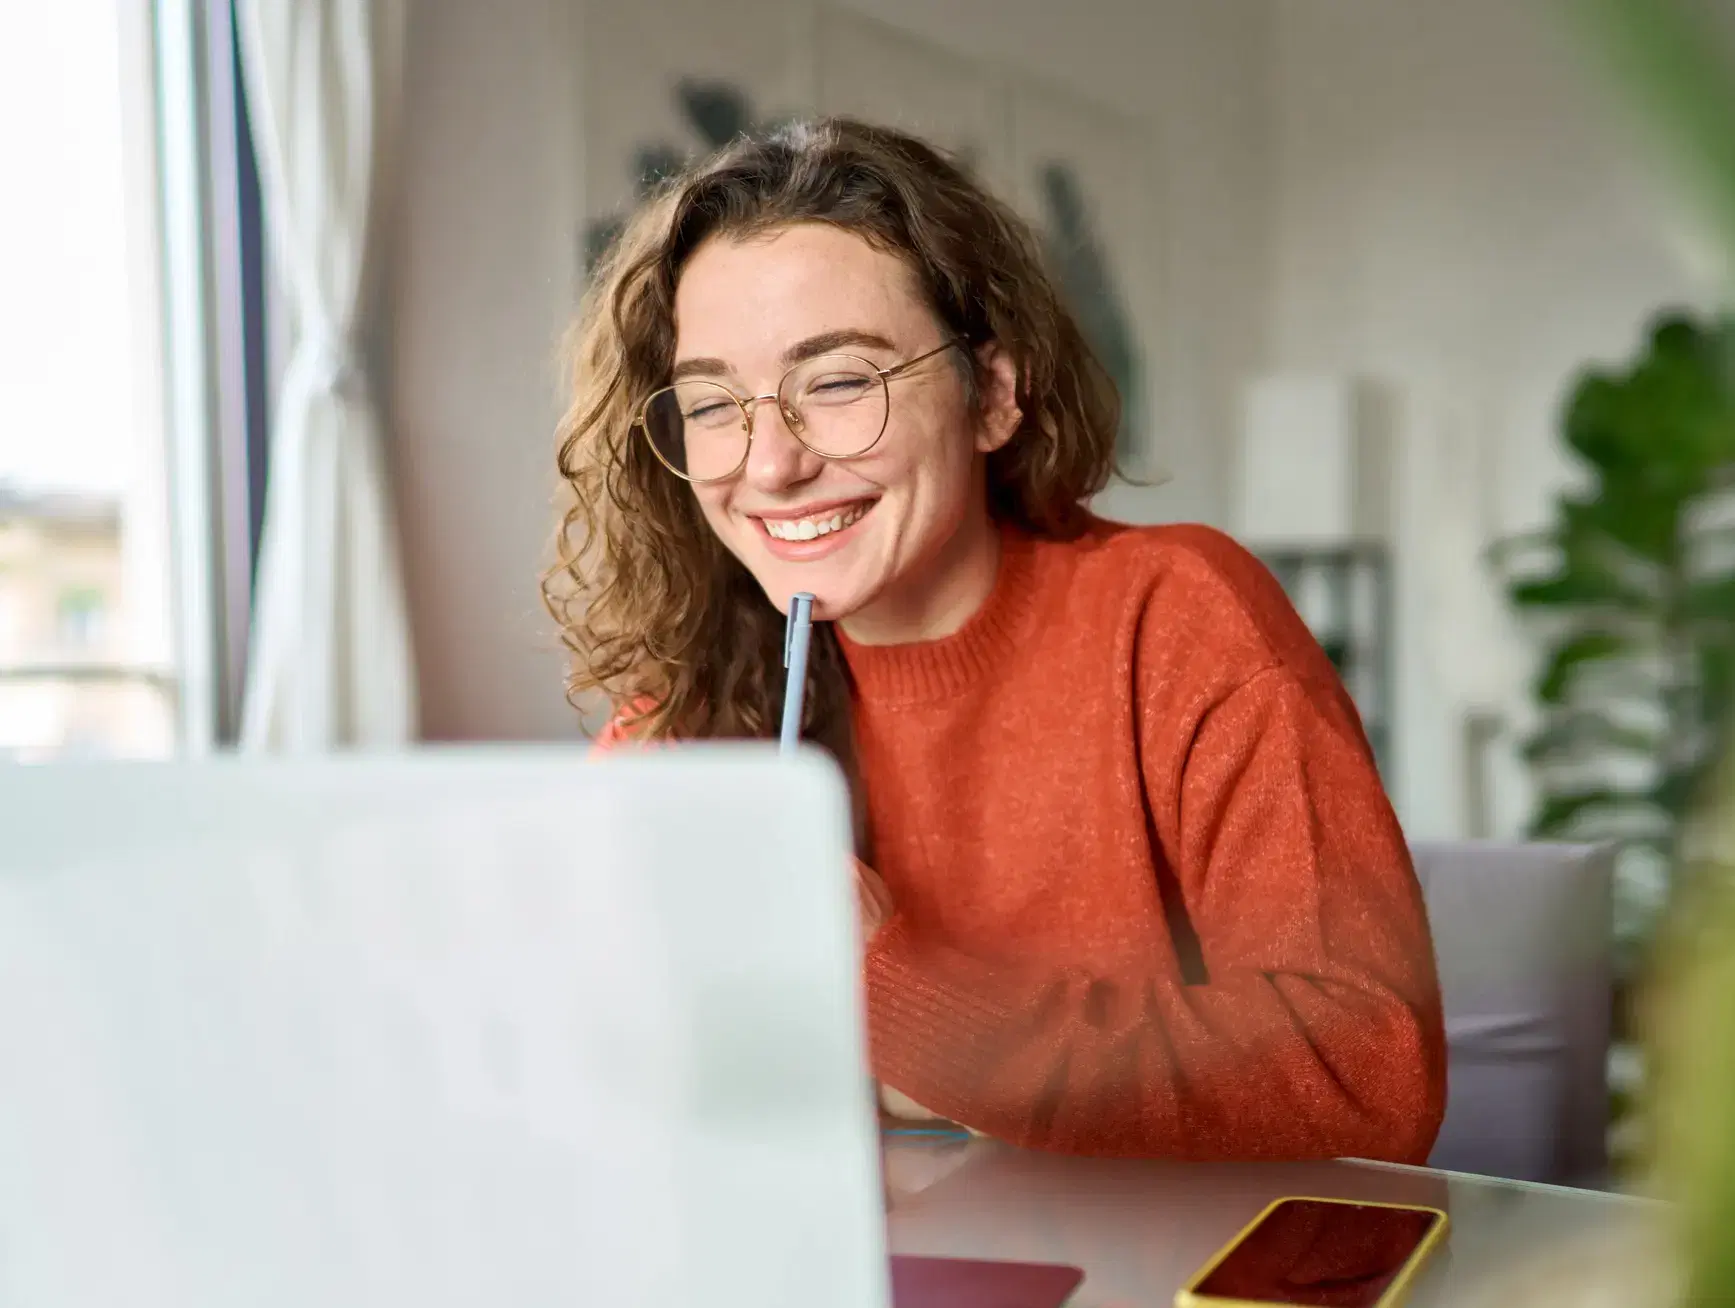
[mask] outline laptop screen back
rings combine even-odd
[[[787,1305],[881,1308],[886,1278],[872,1120],[862,1053],[845,792],[828,764],[721,747],[594,763],[533,753],[439,753],[395,759],[13,769],[0,797],[0,1301],[17,1308],[369,1305]]]

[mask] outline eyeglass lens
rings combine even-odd
[[[846,458],[865,453],[878,440],[885,427],[888,403],[885,381],[869,362],[849,356],[822,356],[793,367],[780,383],[776,401],[790,430],[809,449],[828,458]],[[654,394],[644,407],[644,430],[660,458],[677,474],[700,481],[725,477],[736,471],[746,458],[750,433],[747,411],[733,393],[718,383],[695,380],[677,383]]]

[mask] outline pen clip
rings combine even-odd
[[[796,622],[796,602],[792,598],[786,618],[786,626],[783,653],[783,666],[787,669],[790,665]]]

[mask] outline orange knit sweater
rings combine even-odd
[[[897,909],[866,955],[867,1014],[875,1076],[930,1110],[1011,1143],[1083,1154],[1229,1159],[1359,1156],[1421,1163],[1444,1112],[1445,1050],[1437,977],[1419,887],[1355,711],[1326,658],[1271,575],[1226,536],[1201,527],[1128,528],[1098,522],[1083,539],[1061,544],[1007,530],[991,598],[957,634],[929,643],[874,647],[841,640],[857,688],[857,745],[872,829],[873,859]]]

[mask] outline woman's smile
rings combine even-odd
[[[854,528],[869,514],[879,497],[865,497],[843,502],[803,506],[792,510],[747,515],[763,532],[765,548],[777,558],[794,562],[816,560],[844,547],[854,538]]]

